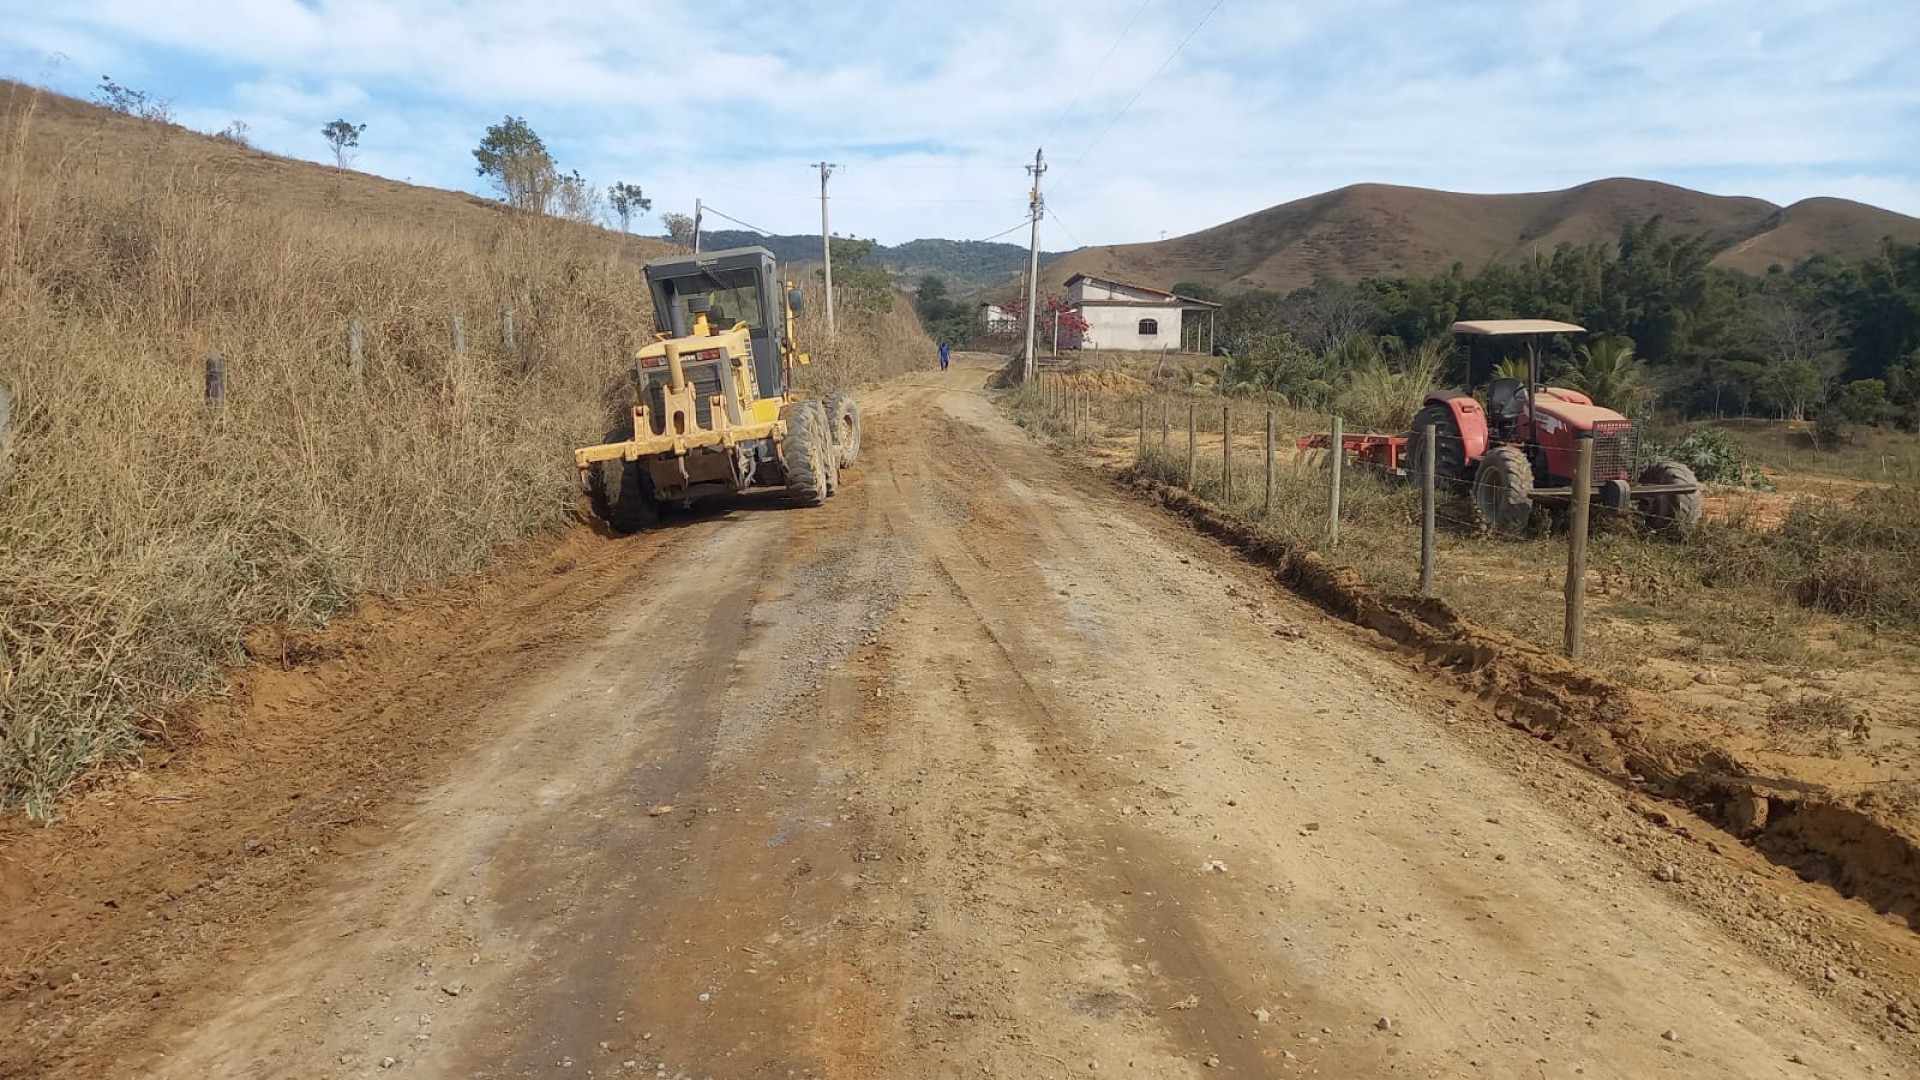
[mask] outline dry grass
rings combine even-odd
[[[880,312],[841,308],[836,311],[838,335],[828,336],[817,287],[804,287],[808,303],[798,322],[797,333],[813,361],[796,376],[801,389],[811,394],[822,394],[835,388],[864,386],[884,378],[934,365],[938,347],[926,335],[906,297],[896,295],[890,311]]]
[[[43,816],[77,775],[134,749],[156,708],[212,681],[243,656],[245,631],[262,623],[323,621],[363,592],[390,592],[481,567],[504,545],[563,524],[578,505],[568,450],[602,435],[622,356],[651,331],[651,312],[635,261],[646,245],[577,226],[474,209],[454,195],[448,217],[412,224],[412,214],[327,213],[219,165],[247,151],[180,131],[0,89],[0,381],[13,390],[16,431],[12,468],[0,477],[0,802]],[[865,379],[889,371],[888,336],[908,332],[897,321],[855,320],[813,375]],[[227,358],[227,403],[215,412],[202,399],[203,358],[213,348]],[[365,376],[357,380],[346,359],[349,319],[364,322]],[[333,171],[265,159],[324,192]],[[501,311],[516,311],[516,348],[500,340]],[[463,317],[469,348],[457,356],[450,326]]]
[[[1725,524],[1705,524],[1684,544],[1642,536],[1623,523],[1596,522],[1588,576],[1597,597],[1589,612],[1589,656],[1605,667],[1640,673],[1649,654],[1685,661],[1803,668],[1834,661],[1835,649],[1856,638],[1874,644],[1920,636],[1920,563],[1911,538],[1920,535],[1920,490],[1896,486],[1855,501],[1804,499],[1778,531],[1764,534]],[[1297,454],[1294,438],[1329,427],[1330,417],[1287,407],[1274,409],[1280,444],[1273,504],[1266,504],[1261,443],[1267,405],[1186,391],[1179,378],[1164,378],[1148,400],[1149,430],[1142,471],[1175,484],[1188,485],[1187,421],[1189,405],[1197,416],[1199,453],[1192,487],[1203,497],[1324,550],[1328,535],[1328,480],[1324,453]],[[1534,533],[1520,538],[1488,537],[1465,498],[1444,495],[1437,508],[1437,594],[1471,618],[1549,648],[1560,642],[1565,542],[1542,517]],[[1344,474],[1341,537],[1335,558],[1390,589],[1412,590],[1418,579],[1418,496],[1409,485],[1350,465]],[[1126,460],[1133,461],[1140,398],[1099,397],[1109,452],[1124,438]],[[1014,391],[1013,414],[1027,427],[1056,438],[1086,443],[1033,392]],[[1235,482],[1230,500],[1221,494],[1221,406],[1232,412]],[[1143,357],[1131,369],[1150,378],[1158,359]],[[1171,430],[1162,444],[1162,412]]]
[[[1794,701],[1781,700],[1776,702],[1766,715],[1767,729],[1779,747],[1789,750],[1809,749],[1830,757],[1840,757],[1845,742],[1864,744],[1871,738],[1871,721],[1859,704],[1846,696],[1829,693],[1803,693]]]

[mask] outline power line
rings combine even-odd
[[[990,241],[1009,234],[1023,228],[1027,228],[1031,223],[1031,217],[1023,217],[1017,224],[1001,231],[980,239],[966,242],[982,243]]]
[[[748,223],[719,211],[709,204],[702,207],[703,211],[714,215],[766,236],[778,235],[770,231]]]
[[[1073,233],[1060,218],[1056,205],[1049,204],[1053,223],[1061,229],[1077,248],[1085,246]]]
[[[1126,104],[1066,168],[1056,183],[1056,190],[1064,180],[1144,94],[1184,48],[1223,4],[1225,0],[1216,0],[1199,22],[1182,40]]]
[[[1098,65],[1091,71],[1067,106],[1063,109],[1047,132],[1038,143],[1043,146],[1047,143],[1072,111],[1078,104],[1093,81],[1104,68],[1146,8],[1152,0],[1142,0],[1142,2],[1114,40]]]
[[[1011,197],[987,198],[970,197],[962,198],[934,197],[903,197],[848,195],[835,194],[834,200],[876,203],[933,203],[938,204],[955,203],[978,204],[1001,203],[1013,201]],[[733,184],[709,185],[716,190],[736,192],[812,202],[817,196],[800,194],[795,192]],[[844,169],[844,166],[836,166],[836,170]]]

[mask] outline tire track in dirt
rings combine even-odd
[[[399,601],[369,600],[321,631],[259,631],[248,644],[254,660],[221,692],[190,700],[166,719],[168,736],[132,771],[105,776],[97,788],[68,803],[58,824],[43,829],[11,818],[0,826],[0,1076],[52,1074],[87,1061],[90,1047],[123,1039],[148,1014],[256,945],[256,929],[282,898],[310,888],[329,861],[377,846],[391,834],[394,801],[441,776],[444,764],[495,732],[477,705],[536,671],[551,654],[593,639],[604,627],[605,600],[645,578],[675,532],[611,543],[582,527],[546,551],[509,558],[503,570]]]
[[[249,946],[174,983],[176,995],[95,1023],[127,1040],[119,1058],[62,1058],[120,1074],[290,1076],[1041,1077],[1124,1071],[1151,1076],[1423,1075],[1898,1076],[1905,1059],[1862,1026],[1858,1009],[1780,973],[1590,829],[1595,812],[1645,844],[1654,826],[1511,731],[1459,724],[1427,686],[1238,562],[1026,439],[973,390],[966,368],[894,384],[869,400],[869,459],[828,507],[689,521],[631,549],[660,552],[572,636],[519,654],[510,678],[488,653],[461,654],[477,692],[443,701],[449,729],[470,731],[415,799],[248,926]],[[523,628],[491,627],[500,649],[568,618],[528,604]],[[370,708],[343,685],[317,705]]]

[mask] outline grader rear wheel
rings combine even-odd
[[[781,446],[786,476],[786,489],[790,498],[798,505],[811,507],[823,505],[832,490],[828,468],[832,450],[826,430],[826,415],[817,402],[799,402],[786,409],[787,432]]]
[[[862,439],[861,415],[852,393],[847,391],[837,391],[826,396],[823,403],[837,452],[837,461],[840,468],[851,467],[857,461]]]

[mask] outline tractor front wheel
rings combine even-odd
[[[1660,460],[1648,466],[1641,474],[1638,482],[1643,485],[1691,485],[1695,490],[1682,494],[1655,494],[1642,501],[1642,512],[1649,527],[1661,533],[1676,536],[1683,535],[1700,521],[1702,516],[1702,498],[1695,475],[1689,466],[1676,461]]]
[[[1532,517],[1533,471],[1523,452],[1518,447],[1504,446],[1492,449],[1482,458],[1475,476],[1473,491],[1474,501],[1482,522],[1495,532],[1513,534],[1523,533]]]

